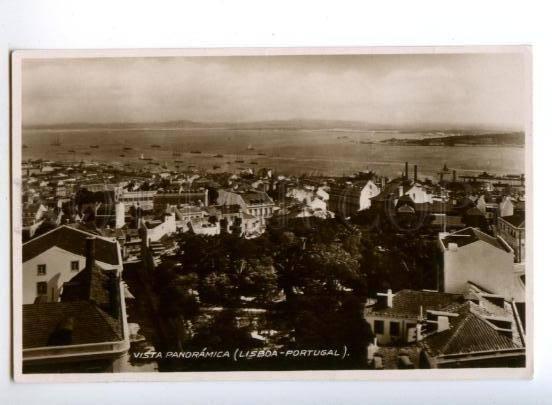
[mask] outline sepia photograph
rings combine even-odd
[[[258,49],[254,48],[158,51],[16,51],[12,57],[12,94],[13,358],[15,379],[41,381],[72,376],[100,380],[209,378],[219,373],[254,379],[259,375],[322,377],[339,373],[351,379],[502,376],[529,379],[532,370],[531,165],[531,48],[518,46],[487,47]]]

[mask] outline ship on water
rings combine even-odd
[[[172,152],[172,156],[175,157],[180,157],[182,153],[181,154],[181,149],[182,148],[178,147]]]
[[[97,149],[99,148],[99,145],[90,145],[90,148]]]
[[[58,147],[62,145],[59,135],[57,135],[55,139],[52,141],[51,146],[53,146]]]

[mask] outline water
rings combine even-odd
[[[388,176],[400,175],[406,160],[412,165],[417,164],[420,178],[427,177],[435,179],[444,162],[451,169],[456,169],[459,175],[484,171],[499,174],[518,174],[524,172],[524,148],[508,146],[411,146],[368,143],[393,138],[408,138],[417,139],[443,135],[438,133],[383,131],[311,130],[241,130],[219,129],[140,129],[38,130],[24,130],[23,143],[29,146],[23,152],[23,158],[39,158],[57,160],[86,160],[130,162],[134,164],[146,164],[138,160],[141,153],[172,168],[178,165],[182,168],[192,165],[199,168],[215,171],[232,171],[245,167],[259,168],[270,167],[281,173],[299,175],[304,173],[340,176],[360,170],[373,170]],[[49,144],[59,135],[62,145],[58,147]],[[99,145],[99,149],[92,149],[89,145]],[[180,152],[181,156],[173,156],[174,151]],[[160,145],[160,148],[151,148],[153,144]],[[190,153],[197,150],[203,153],[197,154]],[[222,158],[213,156],[221,153]],[[123,150],[130,146],[133,150]],[[180,159],[183,163],[174,163]],[[241,159],[245,163],[236,163]],[[215,165],[221,167],[214,170]]]

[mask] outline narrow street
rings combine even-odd
[[[127,285],[130,293],[134,298],[126,299],[127,312],[131,341],[131,347],[124,359],[122,369],[123,372],[157,372],[159,368],[156,360],[150,359],[139,358],[134,355],[137,353],[142,353],[152,351],[156,351],[156,347],[159,341],[156,331],[154,314],[152,312],[145,296],[145,290],[138,276],[137,271],[141,263],[131,263],[124,266],[123,278]]]

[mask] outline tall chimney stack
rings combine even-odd
[[[456,170],[453,170],[453,182],[456,182]]]
[[[417,173],[418,175],[417,170],[417,165],[414,165],[414,182],[417,182],[418,178]]]
[[[87,270],[91,270],[95,264],[95,237],[87,237],[86,240],[85,252],[86,258],[86,265],[85,269]]]
[[[405,162],[405,174],[404,174],[406,179],[410,178],[409,177],[408,168],[408,162]]]

